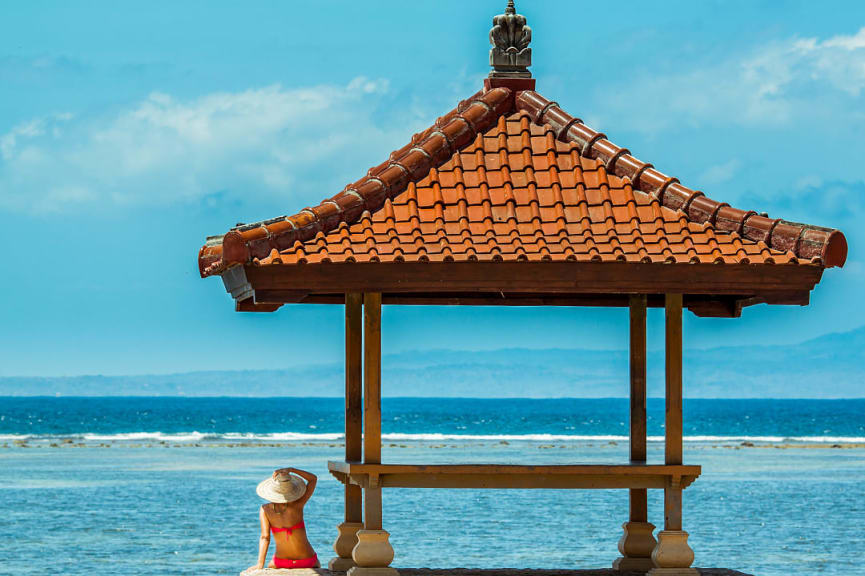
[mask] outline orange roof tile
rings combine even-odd
[[[506,80],[493,83],[461,104],[365,176],[335,196],[294,215],[232,229],[223,237],[211,238],[198,254],[201,276],[217,274],[238,263],[260,266],[353,262],[524,261],[757,264],[805,264],[823,267],[842,266],[846,258],[847,242],[839,231],[792,223],[729,207],[690,189],[640,161],[532,90],[511,91]],[[509,82],[512,88],[527,88],[525,80]]]

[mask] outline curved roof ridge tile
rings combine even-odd
[[[586,156],[601,161],[613,175],[630,180],[635,188],[657,197],[665,208],[684,212],[690,221],[699,222],[702,217],[713,220],[712,225],[724,231],[736,231],[750,241],[764,240],[771,249],[783,252],[791,249],[797,258],[812,262],[818,257],[823,267],[843,266],[847,256],[847,240],[839,230],[782,220],[783,226],[755,212],[735,209],[680,184],[677,179],[667,176],[648,164],[642,162],[608,140],[602,134],[586,126],[582,121],[567,114],[553,101],[548,100],[533,90],[517,92],[515,100],[516,109],[524,111],[539,125],[549,124],[557,134],[559,141],[576,143]],[[716,224],[723,212],[723,223]],[[767,234],[766,226],[772,227]]]
[[[392,198],[405,190],[409,183],[418,181],[425,177],[433,167],[437,167],[448,161],[453,153],[472,144],[477,136],[496,124],[500,118],[511,111],[513,104],[512,91],[504,86],[485,91],[480,91],[469,99],[461,102],[455,110],[437,120],[432,128],[414,135],[409,144],[391,154],[389,161],[370,170],[365,177],[349,186],[342,192],[318,205],[274,222],[267,221],[232,229],[221,238],[221,247],[204,245],[199,253],[199,270],[202,277],[218,273],[231,265],[249,263],[254,259],[267,257],[272,249],[290,246],[297,240],[304,241],[311,239],[320,231],[326,233],[336,228],[340,222],[355,223],[365,209],[373,213],[383,205],[385,198]]]

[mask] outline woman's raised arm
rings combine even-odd
[[[274,472],[274,479],[280,473],[293,473],[304,479],[306,481],[307,485],[306,491],[302,497],[295,501],[296,503],[303,504],[311,497],[315,489],[317,481],[317,477],[310,472],[295,468],[289,467],[287,468],[279,469]]]

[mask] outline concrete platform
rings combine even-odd
[[[398,568],[400,576],[632,576],[628,574],[609,569],[595,570],[544,570],[522,569],[468,569],[464,568],[444,569],[436,569],[424,568],[420,569]],[[287,570],[266,569],[242,572],[241,576],[344,576],[344,572],[335,572],[325,569],[297,569]],[[697,569],[702,576],[753,576],[732,570],[711,568],[713,569]]]

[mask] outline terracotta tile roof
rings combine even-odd
[[[843,266],[847,253],[846,239],[841,231],[776,219],[750,211],[733,208],[728,204],[710,199],[702,193],[683,186],[677,178],[670,177],[654,169],[652,165],[634,158],[627,149],[619,147],[607,140],[605,135],[588,128],[582,121],[567,114],[554,102],[549,101],[533,91],[523,91],[516,98],[516,108],[528,112],[536,123],[548,125],[554,130],[558,139],[578,145],[582,156],[595,158],[606,166],[608,171],[632,183],[634,187],[657,198],[663,206],[683,214],[691,222],[708,224],[717,233],[731,233],[746,241],[764,243],[774,250],[786,252],[796,256],[799,262],[806,261],[826,267]]]
[[[729,207],[694,191],[640,161],[532,90],[514,91],[504,86],[485,90],[468,99],[362,178],[335,196],[291,216],[235,228],[223,237],[211,238],[198,254],[201,276],[216,275],[234,264],[273,265],[315,264],[321,262],[538,261],[753,264],[842,266],[846,258],[846,241],[839,231],[792,223]]]

